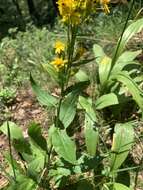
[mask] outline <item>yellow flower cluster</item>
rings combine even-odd
[[[60,54],[65,51],[65,44],[64,43],[60,41],[56,41],[55,46],[55,52],[56,54]]]
[[[58,0],[57,2],[59,10],[61,16],[63,21],[66,22],[70,22],[70,24],[75,25],[80,24],[81,22],[91,11],[96,10],[96,6],[99,4],[101,5],[106,13],[109,13],[109,10],[108,5],[110,1],[111,0]]]
[[[50,63],[54,65],[54,66],[57,70],[58,72],[59,70],[60,69],[63,67],[65,66],[63,65],[65,65],[67,61],[65,60],[62,59],[64,58],[55,57],[57,58],[53,59],[55,60]]]
[[[71,24],[78,24],[80,21],[80,14],[78,10],[77,12],[78,6],[78,1],[76,0],[58,0],[58,2],[57,2],[60,14],[62,16],[62,20],[65,22],[70,21]]]
[[[51,63],[56,69],[58,71],[64,67],[67,62],[68,61],[63,59],[63,55],[65,50],[65,45],[62,41],[58,40],[58,42],[57,40],[54,47],[55,51],[55,52],[57,55],[57,56]]]

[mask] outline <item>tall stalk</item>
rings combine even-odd
[[[8,136],[8,140],[9,146],[10,156],[11,164],[13,172],[15,183],[16,181],[16,174],[15,170],[14,161],[12,153],[11,139],[10,127],[9,129],[9,124],[7,121],[7,126]]]
[[[117,45],[114,55],[112,60],[111,67],[109,74],[109,77],[111,72],[111,71],[114,66],[117,59],[117,57],[119,50],[123,37],[125,31],[127,27],[129,19],[131,15],[135,2],[135,0],[132,0],[131,3],[131,5],[128,13],[124,27],[122,31],[121,36]]]
[[[55,126],[58,128],[59,126],[59,121],[60,111],[63,99],[64,99],[64,97],[63,93],[65,88],[67,88],[69,81],[71,70],[73,58],[74,52],[75,42],[76,40],[77,28],[76,26],[72,26],[70,22],[71,21],[69,21],[67,29],[67,46],[68,44],[67,51],[67,66],[64,68],[66,77],[66,82],[62,81],[61,88],[60,97],[57,109],[56,118]]]

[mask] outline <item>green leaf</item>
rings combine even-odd
[[[93,49],[94,55],[96,59],[96,62],[99,64],[105,55],[103,48],[99,45],[98,44],[94,44]]]
[[[41,89],[36,83],[32,77],[32,75],[30,75],[30,79],[32,88],[37,97],[38,101],[43,105],[48,107],[52,107],[52,106],[56,107],[58,99],[53,96],[49,94],[49,93]]]
[[[103,48],[100,46],[96,44],[93,46],[93,50],[96,58],[96,62],[98,63],[98,68],[100,83],[103,89],[105,87],[106,83],[107,83],[111,68],[111,58],[107,56],[104,52]]]
[[[16,182],[10,183],[10,184],[7,189],[8,190],[35,190],[36,186],[36,183],[31,179],[23,175],[18,175],[17,178],[17,182],[15,183]]]
[[[100,63],[99,64],[99,76],[100,82],[102,86],[106,85],[106,84],[108,80],[109,75],[111,67],[111,58],[107,57],[109,56],[104,56]]]
[[[92,100],[88,98],[82,97],[84,96],[79,96],[79,106],[86,111],[87,115],[91,118],[92,121],[97,121],[97,118],[94,110],[92,104]]]
[[[137,83],[141,83],[143,80],[143,75],[141,74],[142,75],[138,75],[138,76],[134,78],[134,81]]]
[[[75,76],[78,81],[89,81],[89,77],[87,75],[83,70],[79,70],[76,74]]]
[[[70,93],[64,100],[61,105],[59,119],[60,117],[60,120],[66,129],[69,125],[70,125],[74,118],[76,114],[76,109],[78,97],[77,93]]]
[[[28,130],[28,134],[34,142],[35,143],[43,150],[47,152],[48,151],[47,148],[47,144],[46,139],[42,136],[41,131],[41,126],[40,128],[39,124],[33,123],[29,126]]]
[[[96,124],[87,116],[85,118],[84,133],[85,138],[85,142],[87,149],[88,154],[91,156],[95,156],[98,142],[99,138],[99,134],[94,125]]]
[[[24,159],[26,160],[28,167],[27,171],[30,176],[34,176],[34,177],[36,176],[37,178],[38,173],[42,171],[43,170],[46,159],[46,155],[45,152],[40,149],[39,148],[33,141],[33,140],[30,139],[30,143],[31,147],[32,155],[26,154],[22,154]]]
[[[24,138],[22,133],[22,129],[15,124],[14,122],[8,121],[9,128],[10,130],[10,135],[12,140],[15,139],[23,139]],[[2,126],[0,127],[0,131],[4,133],[4,134],[8,136],[7,123],[7,122],[4,122]]]
[[[117,57],[119,57],[121,55],[125,48],[128,42],[135,34],[140,32],[143,28],[143,18],[140,19],[134,22],[130,25],[128,27],[125,31],[122,38],[119,49],[118,50]]]
[[[58,84],[59,82],[58,73],[54,67],[53,65],[46,63],[48,64],[42,64],[43,69],[49,74],[52,79],[54,79]]]
[[[114,183],[113,188],[113,190],[132,190],[130,188],[122,184],[118,183]]]
[[[111,74],[116,75],[118,73],[122,70],[123,70],[125,66],[136,62],[133,62],[136,57],[141,53],[141,50],[139,50],[137,51],[132,52],[128,51],[124,52],[117,60],[112,70]]]
[[[134,140],[134,130],[132,125],[128,123],[124,123],[126,124],[116,124],[115,128],[115,132],[113,136],[113,141],[111,151],[112,149],[110,160],[110,165],[111,171],[116,170],[120,167],[127,157],[130,150],[133,144]]]
[[[19,173],[23,173],[24,171],[24,170],[22,166],[17,160],[13,159],[13,164],[11,161],[11,156],[9,152],[5,152],[4,157],[4,158],[6,162],[9,166],[8,165],[9,170],[8,168],[8,173],[9,175],[14,177],[13,170],[13,166],[16,174],[16,177]]]
[[[71,65],[75,67],[78,66],[84,65],[90,63],[94,60],[95,60],[95,58],[91,58],[91,59],[82,60],[74,62],[74,63]]]
[[[72,164],[76,164],[76,146],[75,144],[70,138],[67,134],[65,130],[60,130],[56,128],[55,128],[52,133],[52,143],[56,152],[67,161],[71,163]]]
[[[31,147],[29,143],[26,139],[22,138],[24,139],[14,139],[13,141],[13,145],[16,151],[19,153],[23,154],[24,153],[32,155],[30,154],[32,154]]]
[[[96,109],[99,110],[110,106],[119,104],[118,99],[116,95],[117,94],[112,93],[108,93],[110,94],[103,95],[97,99],[96,103],[95,104]]]
[[[116,182],[119,183],[120,183],[127,186],[130,186],[130,179],[131,181],[130,171],[121,171],[123,172],[119,172],[117,173]]]
[[[75,85],[70,86],[64,91],[64,95],[66,95],[72,92],[77,93],[82,93],[82,92],[86,87],[87,89],[87,87],[90,83],[90,81],[83,81],[79,82],[74,84]]]
[[[141,109],[143,112],[143,91],[140,90],[138,86],[128,74],[129,73],[123,72],[119,72],[121,73],[117,74],[116,79],[120,82],[124,84],[128,89],[128,90],[131,94],[133,98]]]
[[[38,156],[38,154],[34,156],[36,157],[33,156],[33,160],[32,161],[28,163],[28,172],[33,175],[34,174],[35,175],[43,170],[45,162],[45,156],[44,155],[40,153]]]

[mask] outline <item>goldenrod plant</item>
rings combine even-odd
[[[42,135],[41,127],[33,121],[28,128],[28,138],[24,137],[20,128],[14,123],[10,121],[4,123],[0,128],[1,131],[8,136],[10,151],[6,158],[10,166],[8,173],[1,165],[0,167],[10,183],[4,189],[11,190],[31,190],[50,189],[52,190],[59,189],[63,190],[68,189],[77,190],[131,190],[136,187],[137,181],[131,183],[129,177],[129,171],[139,170],[142,166],[128,166],[125,162],[136,140],[135,136],[134,129],[136,123],[131,115],[122,116],[121,112],[130,104],[132,104],[140,119],[142,118],[143,109],[142,70],[142,65],[135,59],[142,51],[134,51],[126,50],[126,45],[133,35],[141,31],[143,27],[143,19],[134,21],[127,27],[129,18],[134,4],[134,0],[131,3],[130,11],[123,31],[115,49],[111,57],[107,56],[103,49],[99,45],[95,44],[93,48],[95,57],[85,58],[86,48],[76,46],[78,30],[83,23],[89,18],[92,11],[102,11],[106,14],[110,13],[110,0],[58,0],[57,2],[61,20],[66,27],[67,33],[66,39],[58,39],[53,45],[54,57],[46,64],[42,64],[42,68],[57,84],[60,91],[56,96],[40,87],[34,79],[31,72],[30,79],[32,88],[40,104],[51,109],[55,109],[54,121],[52,125],[48,127],[47,138]],[[96,65],[95,80],[93,80],[83,71],[82,66],[91,64]],[[20,161],[14,160],[11,146],[13,145],[18,154]],[[123,174],[124,180],[120,179]],[[90,83],[94,81],[94,85]]]

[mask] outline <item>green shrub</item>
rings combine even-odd
[[[39,71],[37,74],[37,68],[41,67],[41,63],[42,64],[48,63],[51,59],[53,55],[53,51],[51,50],[52,48],[55,37],[54,33],[51,32],[45,28],[41,29],[39,29],[35,27],[30,25],[31,26],[27,26],[27,31],[25,32],[16,32],[17,29],[14,29],[10,30],[10,36],[8,37],[3,38],[3,39],[0,45],[0,58],[1,72],[5,71],[6,72],[3,79],[1,79],[3,84],[8,85],[20,85],[29,79],[29,71],[35,71],[35,75],[37,75],[37,79],[39,79]]]

